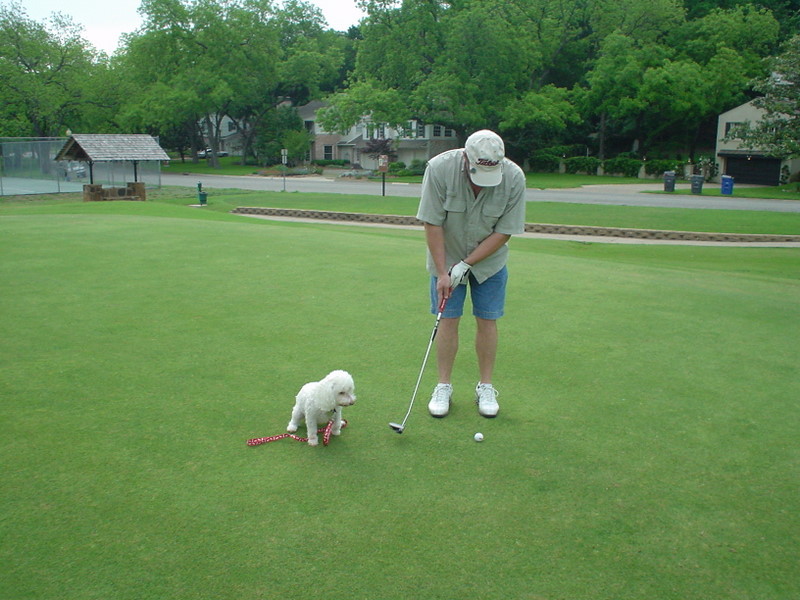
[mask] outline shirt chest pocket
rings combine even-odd
[[[462,213],[466,212],[466,200],[462,197],[457,196],[459,195],[447,192],[444,203],[444,208],[447,212],[451,212]]]
[[[505,211],[506,205],[502,198],[497,198],[491,197],[486,199],[485,200],[482,209],[482,214],[487,218],[495,220],[499,219]]]

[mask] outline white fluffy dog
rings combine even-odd
[[[338,436],[341,432],[342,422],[341,408],[345,406],[350,406],[356,402],[353,377],[347,372],[342,370],[334,370],[320,381],[307,383],[300,390],[296,397],[296,402],[286,431],[292,433],[296,432],[301,422],[305,419],[308,435],[308,444],[312,446],[318,445],[318,424],[325,424],[332,419],[333,423],[331,433]]]

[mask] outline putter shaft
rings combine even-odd
[[[398,433],[402,433],[405,429],[406,423],[412,411],[416,397],[432,346],[437,333],[440,321],[447,302],[447,298],[443,298],[440,303],[434,326],[430,338],[424,357],[408,409],[402,421],[399,425],[395,423],[390,423],[390,427]]]

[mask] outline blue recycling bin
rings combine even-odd
[[[727,175],[723,175],[721,178],[721,193],[724,195],[731,195],[733,191],[734,185],[734,177]]]

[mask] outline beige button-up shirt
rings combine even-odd
[[[447,265],[453,265],[464,259],[486,238],[493,232],[509,235],[524,233],[525,201],[524,196],[526,184],[524,173],[519,166],[507,159],[502,161],[503,177],[498,186],[484,188],[475,196],[466,169],[463,148],[444,152],[431,159],[424,174],[420,203],[417,214],[419,220],[443,228]],[[493,254],[472,267],[471,271],[480,284],[499,271],[506,265],[508,254],[507,243]],[[427,261],[428,271],[435,276],[437,272],[429,251]]]

